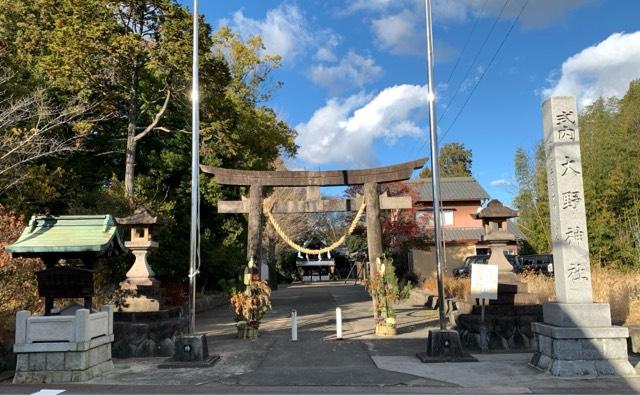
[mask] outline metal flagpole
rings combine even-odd
[[[200,212],[199,189],[199,78],[198,69],[199,65],[198,56],[198,0],[193,0],[193,52],[192,75],[192,165],[191,184],[192,188],[191,195],[191,218],[190,241],[189,296],[189,310],[188,333],[193,335],[195,331],[195,308],[196,286],[196,277],[199,271],[200,249],[200,236],[199,232]]]
[[[432,183],[432,191],[434,219],[435,253],[438,288],[439,322],[440,330],[445,330],[445,319],[442,262],[442,244],[440,201],[439,166],[435,100],[435,95],[433,71],[433,39],[431,9],[431,0],[425,0],[426,27],[427,57],[428,91],[430,135],[431,153]]]

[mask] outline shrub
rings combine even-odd
[[[267,311],[271,309],[270,294],[271,290],[265,281],[252,281],[244,291],[238,291],[230,297],[230,304],[235,316],[235,320],[238,324],[243,323],[251,327],[257,328],[262,318]]]
[[[384,257],[383,260],[378,259],[376,263],[378,270],[371,278],[365,281],[366,288],[374,300],[374,307],[376,311],[376,324],[396,327],[396,314],[393,305],[404,299],[408,298],[412,285],[411,283],[407,283],[403,288],[400,288],[393,264],[393,260]]]
[[[20,235],[24,228],[24,218],[6,210],[0,204],[0,339],[11,339],[15,330],[15,313],[20,310],[27,310],[38,313],[42,308],[42,302],[38,295],[35,272],[44,269],[39,259],[11,259],[10,254],[5,250],[6,246],[12,244]]]

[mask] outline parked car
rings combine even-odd
[[[538,274],[553,275],[554,273],[553,255],[549,254],[537,254],[535,255],[522,255],[516,256],[516,262],[514,266],[514,271],[517,273],[533,273]]]
[[[487,264],[489,260],[490,255],[472,255],[474,256],[469,256],[464,259],[463,265],[457,268],[453,269],[452,273],[454,277],[466,277],[470,275],[471,269],[471,264]]]

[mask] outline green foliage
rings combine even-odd
[[[517,223],[527,238],[527,244],[524,252],[532,252],[547,253],[551,252],[549,207],[544,148],[540,143],[536,149],[535,156],[532,160],[521,147],[516,152],[514,163],[516,181],[518,185],[518,191],[512,203],[519,212]]]
[[[471,169],[472,165],[472,153],[471,149],[467,149],[462,143],[453,142],[445,144],[440,148],[439,159],[440,175],[443,177],[464,177],[472,175]],[[428,178],[432,176],[432,172],[431,169],[425,166],[419,176],[422,178]]]
[[[579,117],[583,175],[590,251],[593,262],[626,270],[640,270],[640,146],[637,142],[640,129],[640,81],[635,81],[630,84],[628,91],[622,99],[598,100],[583,110]],[[540,252],[551,252],[549,220],[549,209],[543,148],[539,145],[533,162],[520,148],[515,155],[515,172],[519,190],[513,204],[521,211],[517,222],[527,237],[533,250]]]
[[[47,157],[35,161],[25,168],[26,181],[0,196],[0,203],[22,214],[48,212],[55,215],[70,214],[108,213],[118,216],[129,215],[137,205],[144,205],[167,222],[159,228],[155,238],[161,245],[148,259],[158,277],[165,282],[186,281],[189,251],[191,138],[190,129],[191,14],[175,0],[0,0],[0,56],[0,75],[12,76],[3,86],[6,95],[17,99],[41,90],[53,106],[79,101],[88,108],[70,125],[62,125],[50,132],[59,137],[80,134],[79,149],[66,157]],[[270,72],[281,64],[279,57],[263,55],[261,39],[257,36],[244,42],[226,27],[216,34],[202,18],[200,22],[201,144],[201,164],[242,169],[269,169],[279,155],[295,155],[295,132],[262,103],[280,84],[271,82]],[[202,175],[201,180],[201,286],[215,287],[220,278],[234,278],[245,259],[246,219],[243,215],[218,216],[216,208],[218,199],[239,199],[238,190],[218,186],[212,177]],[[137,133],[153,121],[168,92],[172,91],[168,106],[157,128],[143,137],[135,147],[135,183],[132,196],[125,196],[125,154],[128,130],[133,123]]]

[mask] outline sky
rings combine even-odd
[[[509,204],[514,193],[513,160],[516,149],[520,147],[531,153],[542,136],[541,103],[549,95],[571,95],[577,98],[579,109],[587,106],[599,97],[623,96],[631,80],[640,78],[640,0],[432,0],[435,63],[436,113],[440,145],[450,142],[460,142],[473,151],[473,175],[491,196]],[[300,0],[296,1],[248,0],[226,1],[200,0],[200,12],[215,29],[226,24],[245,38],[255,35],[262,36],[266,53],[282,55],[283,64],[272,76],[284,84],[265,105],[272,107],[281,118],[297,131],[298,156],[286,160],[289,168],[312,170],[347,169],[384,166],[429,156],[425,23],[424,0]],[[192,1],[180,0],[188,7]]]

